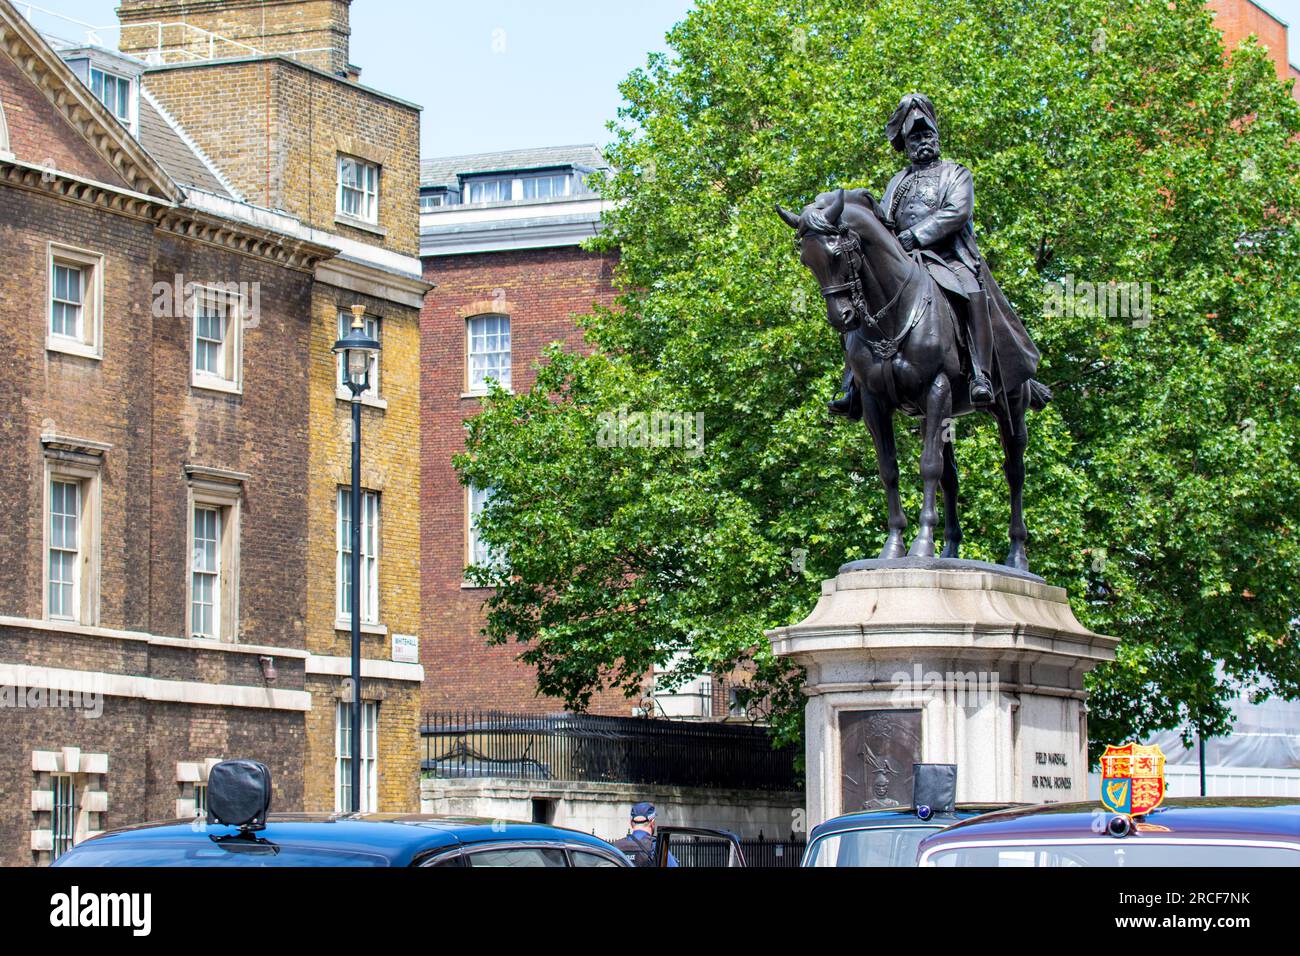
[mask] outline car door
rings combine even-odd
[[[746,863],[739,839],[733,832],[712,828],[662,826],[656,828],[655,853],[655,867],[720,868],[745,867]]]

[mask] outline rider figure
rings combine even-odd
[[[991,374],[994,336],[988,296],[981,278],[981,261],[972,226],[974,195],[971,172],[960,164],[940,159],[940,143],[935,109],[929,98],[921,94],[907,94],[886,125],[886,135],[896,151],[905,151],[911,164],[892,178],[882,200],[887,225],[894,231],[905,251],[935,256],[943,262],[932,264],[941,271],[945,266],[965,298],[964,316],[972,367],[969,397],[973,406],[986,406],[994,402]],[[846,364],[841,397],[829,403],[830,413],[859,418],[861,405],[854,380]]]

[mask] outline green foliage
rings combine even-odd
[[[1300,663],[1293,620],[1300,605],[1300,365],[1296,345],[1300,263],[1297,107],[1259,47],[1243,46],[1225,65],[1219,36],[1198,0],[882,0],[875,2],[707,0],[669,35],[673,56],[654,56],[627,79],[605,193],[615,204],[601,245],[621,251],[621,306],[585,319],[592,356],[549,351],[530,393],[493,396],[471,426],[462,478],[501,491],[483,518],[483,536],[509,552],[511,574],[489,602],[488,638],[523,643],[544,691],[581,707],[605,683],[634,689],[649,666],[685,653],[689,669],[723,671],[751,652],[785,732],[798,732],[797,679],[769,656],[762,630],[800,619],[842,562],[875,555],[885,536],[885,507],[864,428],[828,421],[823,405],[837,387],[843,354],[774,203],[796,208],[835,185],[882,188],[903,161],[883,140],[883,124],[903,93],[924,90],[938,105],[945,155],[972,168],[977,188],[976,226],[985,256],[1045,355],[1039,378],[1056,389],[1057,402],[1031,420],[1026,507],[1033,570],[1068,589],[1084,624],[1123,639],[1119,660],[1092,675],[1092,737],[1110,742],[1195,720],[1210,734],[1226,730],[1222,675],[1264,692],[1300,695]],[[958,426],[966,557],[998,561],[1005,551],[1007,512],[996,429],[983,415]],[[600,447],[601,413],[623,409],[704,413],[706,450]],[[1050,283],[1150,283],[1150,323],[1082,308],[1048,310]],[[909,514],[919,510],[916,437],[899,436]],[[792,568],[793,550],[808,550],[806,569]]]

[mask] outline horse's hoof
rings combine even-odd
[[[880,560],[895,560],[904,557],[906,553],[906,549],[900,536],[896,536],[891,534],[881,551],[878,558]]]
[[[908,553],[909,557],[934,557],[935,553],[935,545],[933,539],[925,538],[918,536],[914,541]]]

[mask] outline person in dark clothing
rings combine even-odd
[[[639,802],[632,807],[630,818],[630,833],[613,844],[625,854],[639,867],[653,867],[655,863],[655,820],[656,812],[653,804],[646,802]],[[679,865],[675,858],[669,853],[666,866],[675,867]]]

